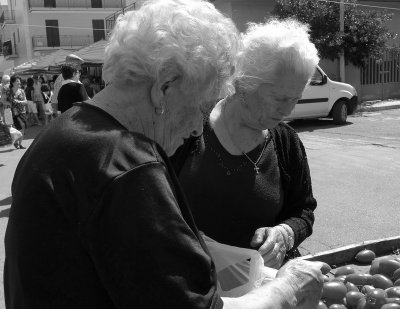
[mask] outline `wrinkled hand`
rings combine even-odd
[[[289,248],[287,248],[288,244],[283,235],[281,229],[277,226],[273,227],[266,227],[260,228],[256,230],[254,235],[250,244],[254,248],[260,247],[257,249],[263,258],[265,266],[277,269],[281,266],[284,259],[285,255]]]
[[[323,267],[323,263],[319,262],[311,262],[297,259],[287,262],[278,272],[276,278],[282,280],[282,289],[284,289],[286,293],[292,293],[294,297],[294,305],[296,309],[308,309],[317,308],[317,306],[322,294],[323,280],[323,276],[321,270]],[[292,299],[289,296],[288,299]]]

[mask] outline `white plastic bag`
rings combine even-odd
[[[12,139],[13,144],[17,139],[18,139],[22,137],[22,133],[18,130],[13,127],[11,127],[9,128]]]
[[[239,297],[260,286],[263,281],[267,277],[274,278],[276,274],[276,270],[264,267],[263,259],[259,252],[255,250],[231,246],[219,243],[204,235],[205,242],[214,261],[216,269],[218,282],[218,291],[220,295],[224,297]]]

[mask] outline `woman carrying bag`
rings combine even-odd
[[[11,103],[11,107],[13,116],[13,120],[15,128],[21,132],[21,136],[16,139],[14,143],[15,148],[20,149],[26,149],[21,143],[23,139],[25,130],[27,127],[27,123],[26,110],[27,102],[24,91],[21,87],[21,78],[17,75],[13,75],[10,79],[10,90],[8,96]]]

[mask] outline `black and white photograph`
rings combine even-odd
[[[0,0],[0,309],[400,309],[400,0]]]

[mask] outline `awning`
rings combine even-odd
[[[64,62],[67,55],[71,53],[71,51],[64,50],[60,49],[48,55],[38,57],[33,59],[18,66],[13,69],[14,73],[23,74],[21,73],[29,72],[42,71],[44,72],[48,70],[48,68],[56,65],[59,63]]]
[[[84,64],[82,65],[95,64],[102,64],[104,63],[105,53],[105,48],[108,42],[105,40],[101,40],[92,44],[73,52],[76,55],[80,57],[84,60]],[[62,62],[58,63],[59,64],[65,62],[65,58]]]

